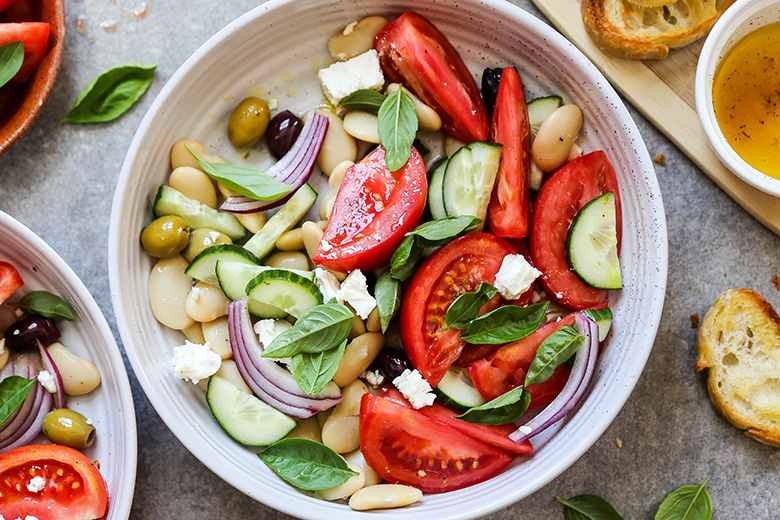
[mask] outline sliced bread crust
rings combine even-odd
[[[780,447],[780,317],[771,305],[754,290],[727,290],[717,298],[702,320],[697,339],[698,355],[695,371],[709,369],[707,384],[710,397],[717,410],[733,425],[744,430],[746,435],[768,445]]]

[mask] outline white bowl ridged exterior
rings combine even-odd
[[[118,325],[129,358],[141,384],[161,417],[183,444],[211,470],[242,492],[285,513],[307,519],[364,518],[368,514],[352,511],[345,504],[322,501],[298,493],[260,463],[254,453],[232,441],[211,416],[201,389],[174,379],[170,362],[172,347],[183,342],[181,335],[157,324],[148,305],[147,282],[153,262],[140,248],[138,237],[151,218],[150,204],[157,187],[168,180],[170,146],[179,139],[194,138],[232,162],[241,158],[224,137],[224,124],[235,102],[261,84],[279,99],[280,108],[302,110],[322,100],[315,78],[316,64],[327,56],[327,39],[349,22],[370,14],[397,15],[411,7],[427,17],[454,43],[473,73],[489,66],[517,64],[527,88],[535,92],[560,93],[583,109],[586,124],[580,142],[586,150],[604,149],[617,170],[623,199],[623,240],[621,257],[625,289],[610,295],[615,314],[614,329],[598,365],[594,384],[579,409],[546,434],[536,439],[534,456],[516,459],[508,470],[484,483],[444,495],[427,495],[413,507],[370,513],[398,518],[461,519],[479,517],[523,498],[553,479],[588,449],[612,421],[632,391],[648,357],[659,322],[666,283],[667,261],[666,227],[660,192],[649,155],[633,122],[619,97],[597,69],[571,44],[545,24],[513,5],[499,1],[396,1],[280,0],[266,3],[232,22],[195,52],[165,86],[143,120],[126,156],[113,205],[109,249],[110,279]],[[295,87],[295,93],[286,97],[288,87]],[[222,99],[229,92],[233,102]]]
[[[135,485],[137,454],[136,426],[132,395],[124,363],[110,328],[97,304],[79,278],[59,255],[40,238],[23,225],[0,210],[0,234],[2,241],[0,248],[0,260],[12,263],[20,272],[25,283],[21,293],[27,290],[45,290],[61,296],[72,306],[77,317],[75,322],[59,321],[58,326],[62,334],[60,341],[76,354],[91,361],[101,373],[101,384],[96,390],[84,396],[68,397],[67,406],[89,418],[95,426],[97,434],[96,441],[91,447],[82,451],[91,459],[99,461],[101,473],[108,486],[109,504],[108,520],[125,520],[129,517]],[[48,443],[41,434],[35,442]]]

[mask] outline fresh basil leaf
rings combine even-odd
[[[576,328],[572,326],[564,326],[555,331],[540,344],[526,374],[525,386],[545,381],[551,377],[555,369],[574,355],[585,342],[585,337],[577,332]]]
[[[306,353],[298,354],[292,357],[289,369],[302,391],[310,395],[315,395],[323,390],[326,385],[330,382],[338,368],[347,344],[346,338],[338,347],[322,352],[310,354]]]
[[[557,500],[564,505],[564,518],[567,520],[623,520],[623,518],[606,500],[596,495],[585,494],[569,498],[567,501],[556,496]]]
[[[498,308],[472,321],[464,333],[459,337],[463,340],[473,344],[500,344],[518,340],[530,334],[536,330],[544,317],[549,302],[543,302],[523,307],[508,305]]]
[[[531,396],[529,392],[525,391],[523,387],[517,387],[484,404],[471,408],[462,414],[454,417],[470,423],[474,423],[492,425],[501,425],[509,423],[515,420],[523,414],[527,409],[530,403]]]
[[[711,497],[705,488],[710,479],[706,479],[701,485],[688,485],[680,487],[668,495],[661,504],[655,516],[655,520],[710,520],[713,515],[713,505]]]
[[[380,320],[382,333],[385,333],[390,322],[400,309],[401,299],[401,282],[393,277],[388,270],[382,272],[377,280],[375,288],[375,297]]]
[[[446,243],[459,236],[463,233],[473,229],[483,221],[480,218],[468,215],[463,216],[453,216],[442,219],[426,222],[419,225],[407,234],[417,236],[425,240],[424,247],[434,247]]]
[[[311,440],[299,438],[290,438],[281,440],[269,446],[262,452],[257,455],[265,464],[284,480],[297,487],[307,490],[328,489],[342,484],[357,473],[351,470],[343,458],[325,445]]]
[[[0,426],[2,426],[22,403],[29,394],[38,378],[28,379],[16,375],[12,375],[3,379],[0,383]]]
[[[115,119],[131,108],[146,91],[151,83],[157,65],[148,66],[135,64],[122,64],[112,68],[98,76],[79,96],[75,102],[73,107],[62,122],[77,123],[94,123],[107,122]]]
[[[440,330],[445,330],[449,328],[466,329],[471,321],[477,318],[480,307],[493,298],[498,290],[492,285],[483,281],[474,292],[469,292],[458,295],[450,305],[446,312],[445,318],[446,326]]]
[[[0,46],[0,87],[9,82],[17,73],[21,68],[24,58],[24,45],[22,41],[16,41]]]
[[[381,143],[385,149],[385,162],[390,171],[396,171],[402,168],[411,156],[411,148],[418,129],[418,121],[414,101],[401,87],[385,99],[378,111],[378,130]]]
[[[359,110],[377,113],[387,97],[375,90],[369,89],[360,89],[343,98],[339,103],[339,106],[353,110]]]
[[[422,249],[416,243],[414,236],[406,236],[399,245],[391,257],[391,266],[390,273],[393,278],[403,281],[410,277],[414,269],[415,263],[422,255]]]
[[[57,321],[62,320],[75,321],[75,314],[71,306],[60,297],[46,291],[32,291],[24,296],[19,302],[10,304],[17,306],[27,314],[42,316]]]
[[[422,158],[425,158],[430,152],[430,151],[419,139],[415,139],[413,142],[413,146],[418,152]]]
[[[353,325],[354,315],[352,311],[344,305],[333,301],[310,308],[304,312],[291,328],[287,329],[274,339],[262,354],[263,357],[272,358],[281,358],[294,356],[303,353],[317,353],[332,349],[346,339]]]

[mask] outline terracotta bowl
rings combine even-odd
[[[24,134],[41,110],[53,87],[61,62],[65,39],[65,9],[63,0],[19,0],[20,5],[5,13],[0,13],[0,23],[7,22],[40,21],[47,22],[51,24],[48,52],[34,74],[23,84],[7,83],[0,92],[7,89],[11,91],[5,101],[0,95],[0,154],[2,154]]]

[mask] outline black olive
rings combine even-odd
[[[12,351],[20,351],[38,348],[36,340],[40,340],[44,345],[48,345],[60,338],[60,333],[54,322],[50,319],[38,316],[29,316],[9,326],[5,333],[6,346]]]
[[[377,369],[381,371],[384,376],[386,381],[390,382],[404,372],[404,370],[412,368],[408,359],[404,351],[393,348],[384,348],[378,355],[373,364],[373,369]]]
[[[266,132],[266,137],[271,153],[275,158],[280,159],[290,150],[297,139],[304,125],[303,121],[289,110],[285,110],[274,116],[269,123]]]
[[[499,67],[497,68],[486,68],[483,72],[482,76],[481,91],[482,97],[489,113],[492,114],[493,111],[503,69]]]

